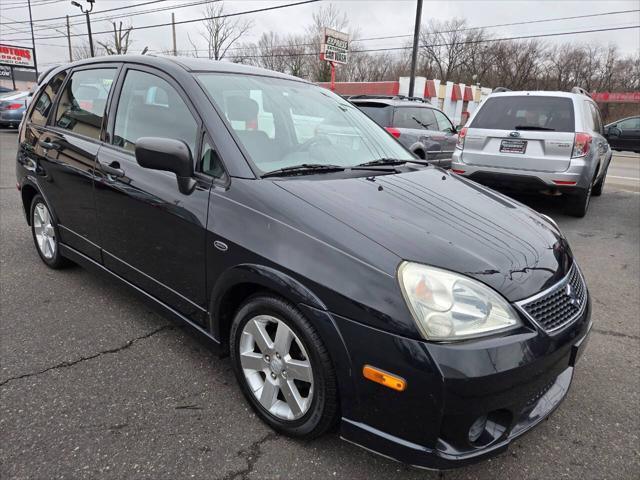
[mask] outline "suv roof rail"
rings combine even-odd
[[[571,89],[571,93],[580,94],[588,96],[590,98],[592,98],[591,94],[585,89],[581,87],[575,86]]]
[[[403,95],[391,95],[359,94],[355,95],[350,95],[345,98],[350,99],[348,100],[355,99],[379,99],[396,100],[419,101],[425,103],[428,101],[420,97],[415,97],[417,96],[410,97]]]
[[[512,91],[511,89],[504,87],[497,87],[491,91],[493,92],[491,93],[495,93],[508,92]]]

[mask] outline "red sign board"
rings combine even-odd
[[[597,102],[606,103],[640,103],[640,92],[595,92],[591,94],[592,98]]]
[[[35,68],[33,56],[33,49],[31,48],[2,44],[0,44],[0,65],[4,65],[14,67]]]

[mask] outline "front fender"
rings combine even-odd
[[[354,373],[351,358],[343,337],[332,315],[328,310],[325,304],[307,287],[289,275],[273,268],[257,264],[241,264],[228,269],[219,277],[213,289],[211,301],[211,331],[214,338],[222,343],[226,344],[224,319],[222,314],[225,298],[235,287],[244,284],[258,285],[273,292],[296,305],[317,330],[325,346],[328,350],[336,372],[341,398],[343,414],[353,415],[358,403],[358,398],[356,394],[353,379]]]

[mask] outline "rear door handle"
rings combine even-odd
[[[125,175],[124,170],[120,168],[120,162],[114,161],[108,164],[101,162],[99,162],[102,170],[109,175],[115,177],[121,177]]]

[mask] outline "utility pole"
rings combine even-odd
[[[33,52],[34,66],[36,77],[37,79],[38,75],[38,72],[36,54],[36,49],[33,25],[31,6],[31,0],[28,0],[28,8],[29,12],[30,26],[32,42]]]
[[[173,56],[177,56],[176,32],[175,23],[175,15],[173,11],[171,14],[172,27],[173,45]]]
[[[415,77],[416,71],[417,58],[418,50],[418,44],[420,32],[422,6],[423,0],[417,0],[417,8],[416,13],[414,33],[412,55],[409,89],[408,95],[410,98],[414,96]]]
[[[69,17],[70,16],[66,15],[66,29],[67,33],[68,45],[69,61],[71,62],[73,61],[72,50],[70,32]]]
[[[88,33],[90,51],[91,57],[95,56],[91,30],[90,17],[89,15],[93,8],[95,0],[86,0],[90,5],[89,9],[85,10],[83,6],[74,0],[70,2],[74,6],[80,8],[81,12],[85,13]]]

